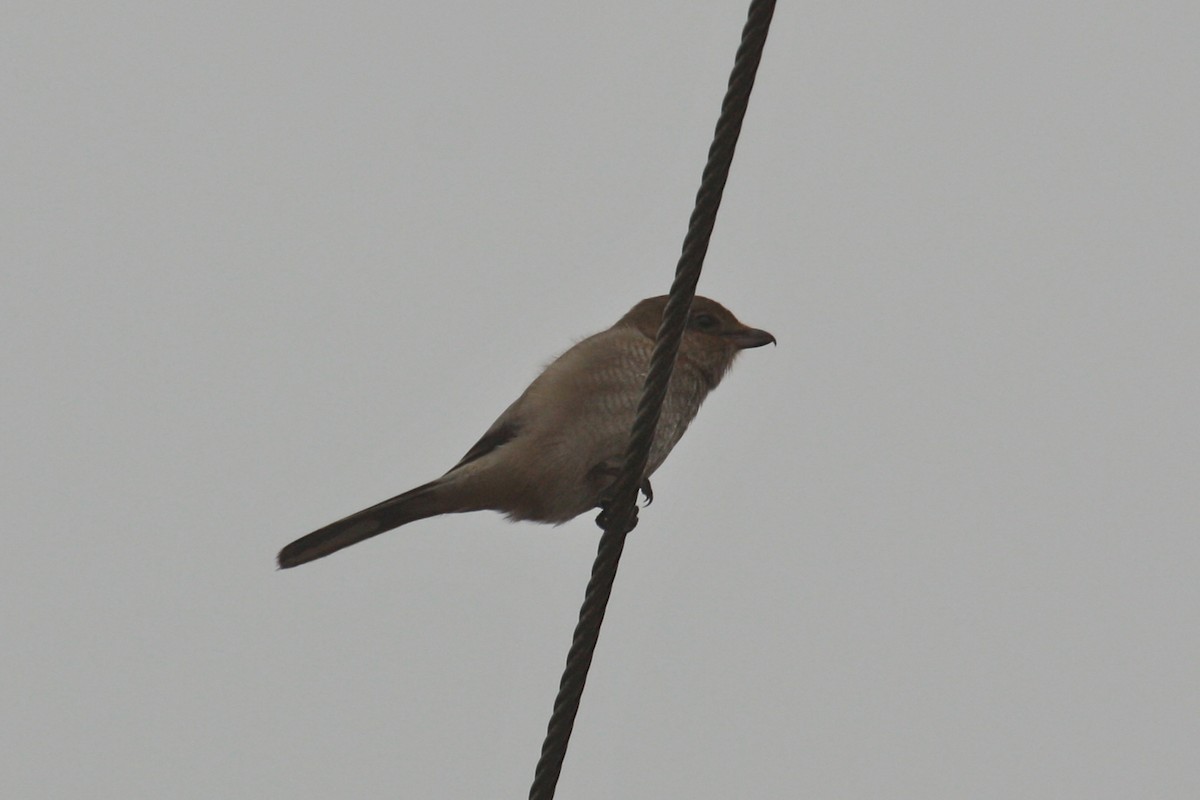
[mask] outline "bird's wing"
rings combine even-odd
[[[474,461],[492,452],[501,446],[513,440],[518,435],[521,426],[514,420],[505,418],[507,414],[499,419],[468,451],[452,470]]]

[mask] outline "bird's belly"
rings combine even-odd
[[[640,394],[643,374],[627,365],[624,369],[597,370],[572,392],[573,402],[565,404],[544,403],[557,411],[525,429],[525,434],[500,449],[523,467],[497,495],[501,503],[494,507],[514,520],[528,520],[560,524],[601,505],[624,460]],[[707,387],[687,370],[677,370],[667,393],[644,475],[648,476],[658,468],[682,436],[703,400]]]
[[[589,441],[585,435],[568,442],[554,440],[532,443],[530,463],[535,464],[520,492],[525,497],[519,508],[507,512],[510,519],[527,519],[556,524],[563,523],[598,506],[611,479],[597,475],[597,466],[620,458],[623,453],[624,444],[619,437],[606,441]]]

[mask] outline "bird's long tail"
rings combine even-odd
[[[302,537],[284,547],[277,556],[279,568],[291,568],[328,555],[341,549],[411,522],[447,512],[438,490],[443,480],[439,479],[341,519]]]

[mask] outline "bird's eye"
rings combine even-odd
[[[720,324],[718,319],[713,315],[706,313],[700,313],[693,316],[692,321],[694,326],[698,329],[704,331],[710,331],[718,328]]]

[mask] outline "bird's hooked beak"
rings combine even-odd
[[[740,349],[747,349],[761,347],[769,343],[775,346],[776,342],[775,336],[764,330],[751,328],[743,328],[723,335]]]

